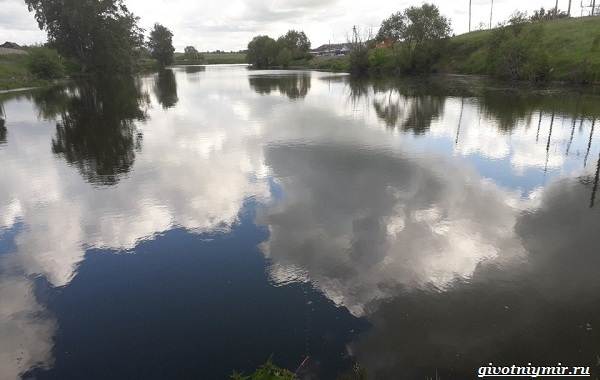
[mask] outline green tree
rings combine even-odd
[[[248,44],[247,59],[248,63],[252,64],[255,68],[264,68],[272,66],[276,63],[279,51],[277,42],[268,36],[257,36]]]
[[[285,48],[280,49],[278,54],[277,57],[277,64],[283,67],[288,67],[293,57],[292,53],[287,47],[283,47]]]
[[[172,40],[173,34],[169,29],[162,25],[157,23],[154,27],[150,34],[150,37],[148,43],[148,47],[153,58],[157,60],[160,66],[163,67],[173,63],[174,59],[174,54],[175,48],[173,47]]]
[[[397,42],[404,39],[406,30],[406,19],[405,15],[399,12],[393,14],[389,17],[383,21],[381,26],[376,37],[377,41],[382,42],[388,40],[395,42]]]
[[[128,9],[122,0],[85,1],[79,0],[25,0],[29,10],[34,13],[40,29],[46,30],[50,45],[57,48],[58,52],[64,56],[75,60],[80,66],[82,72],[113,72],[126,73],[131,72],[135,66],[136,59],[143,42],[142,30],[137,25],[138,19]]]
[[[434,65],[439,59],[442,50],[444,41],[449,37],[451,29],[449,20],[441,15],[437,6],[430,4],[424,4],[419,7],[410,7],[401,12],[395,13],[383,22],[377,36],[379,41],[391,40],[398,43],[394,49],[394,62],[395,70],[402,72],[428,72],[433,70]],[[377,61],[378,56],[372,56],[371,61]]]
[[[62,62],[61,58],[55,50],[46,48],[34,48],[29,51],[27,63],[28,70],[39,79],[57,79],[63,77],[65,72],[65,68]]]
[[[444,39],[449,37],[451,30],[450,21],[445,17],[441,15],[437,6],[432,4],[424,4],[420,7],[411,7],[405,10],[404,14],[406,18],[406,29],[404,35],[404,41],[408,43],[411,47],[418,47],[428,41],[434,41]]]
[[[291,53],[293,59],[300,59],[306,57],[309,51],[311,46],[311,42],[303,31],[289,30],[286,34],[278,38],[277,42],[280,49],[287,48]]]
[[[184,50],[184,55],[186,60],[195,61],[199,61],[203,59],[203,57],[201,53],[199,53],[197,49],[193,46],[187,46]]]

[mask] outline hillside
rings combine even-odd
[[[592,81],[600,81],[600,17],[587,17],[581,18],[565,19],[525,25],[524,28],[531,28],[541,25],[543,30],[540,46],[547,53],[553,80],[571,80],[575,72],[581,69],[583,62],[588,61],[587,74],[593,76]],[[448,46],[438,66],[439,71],[451,73],[470,74],[487,74],[486,57],[488,53],[488,43],[494,31],[487,30],[468,33],[451,38]]]
[[[27,55],[17,54],[0,54],[0,91],[26,87],[34,87],[47,84],[47,82],[36,78],[28,70],[26,66],[27,59]]]

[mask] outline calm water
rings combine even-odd
[[[334,379],[359,367],[373,379],[470,379],[481,364],[564,364],[597,367],[600,363],[600,195],[598,191],[600,154],[600,95],[566,90],[513,89],[465,78],[433,78],[410,81],[355,82],[342,75],[304,72],[250,71],[241,66],[183,67],[130,81],[89,83],[26,93],[0,95],[0,206],[0,379],[225,379],[235,370],[249,372],[272,357],[276,363],[299,373],[302,378]]]

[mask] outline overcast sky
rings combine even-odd
[[[131,10],[140,17],[142,26],[148,30],[156,21],[166,25],[175,33],[174,44],[178,51],[189,45],[194,45],[200,50],[243,50],[253,35],[266,34],[276,37],[289,29],[298,29],[306,32],[314,47],[327,42],[344,42],[353,25],[359,25],[364,30],[371,27],[375,33],[381,21],[392,13],[409,6],[423,4],[422,0],[371,0],[367,1],[349,0],[237,0],[225,1],[202,0],[125,0]],[[45,42],[45,33],[39,30],[32,14],[28,13],[24,0],[0,0],[0,39],[25,44]],[[468,0],[429,0],[439,6],[443,14],[451,19],[454,33],[461,34],[468,30]],[[494,0],[494,23],[505,19],[517,9],[531,11],[540,7],[554,7],[556,0]],[[490,9],[490,0],[473,0],[473,26],[477,27],[481,23],[489,23]],[[573,0],[573,15],[580,15],[580,0]],[[559,0],[559,7],[566,10],[569,0]]]

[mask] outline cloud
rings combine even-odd
[[[588,366],[597,362],[597,327],[600,323],[598,315],[600,281],[595,270],[600,264],[596,249],[600,243],[596,228],[600,222],[600,208],[589,209],[590,185],[572,179],[554,182],[544,191],[539,206],[522,213],[517,218],[514,231],[526,251],[525,260],[502,262],[493,259],[481,263],[468,281],[458,281],[445,290],[396,288],[396,296],[386,302],[370,304],[368,315],[373,327],[351,347],[362,367],[384,379],[401,371],[412,378],[421,378],[437,373],[440,378],[469,378],[475,369],[490,362],[500,365],[535,363],[581,363]]]
[[[204,0],[193,2],[182,0],[127,0],[126,3],[135,14],[141,17],[142,26],[149,30],[156,21],[174,30],[176,48],[181,50],[188,45],[193,45],[202,50],[243,50],[254,35],[267,34],[276,37],[293,28],[304,30],[315,46],[331,41],[344,42],[353,25],[358,25],[364,30],[372,28],[376,31],[381,21],[392,13],[412,5],[420,5],[422,1],[412,0],[397,1],[385,0],[375,0],[370,2],[329,0],[324,1],[310,0],[237,0],[224,3]],[[21,0],[0,0],[0,32],[3,38],[20,43],[32,43],[45,41],[44,34],[38,30],[33,15],[28,14],[26,6]],[[548,0],[527,4],[517,0],[495,0],[494,23],[506,19],[515,9],[530,10],[544,6],[549,9],[554,6],[554,1]],[[433,0],[450,19],[457,34],[465,32],[468,27],[467,1],[461,7],[455,2]],[[489,23],[489,1],[473,1],[473,26]],[[574,5],[574,15],[579,13],[579,3]]]
[[[300,281],[308,279],[338,305],[346,307],[357,315],[363,315],[366,305],[376,300],[392,297],[397,286],[420,287],[431,285],[443,289],[456,278],[469,279],[480,262],[500,257],[517,257],[524,253],[513,231],[517,211],[509,205],[511,194],[505,193],[466,170],[446,164],[443,160],[421,160],[417,162],[400,154],[390,154],[362,151],[350,146],[323,146],[274,147],[267,150],[266,161],[283,190],[284,199],[267,210],[260,221],[269,227],[271,237],[264,247],[265,254],[276,266],[277,272],[272,273],[275,281],[291,281],[289,274],[279,279],[280,273],[298,273],[298,268],[302,268]]]

